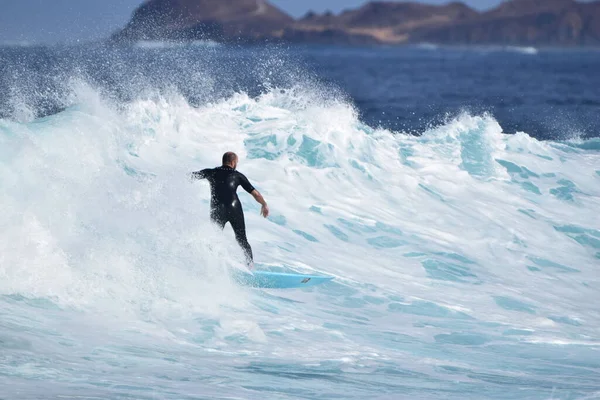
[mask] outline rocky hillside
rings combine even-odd
[[[600,45],[600,0],[585,3],[572,0],[513,0],[505,1],[495,9],[480,13],[459,2],[454,2],[440,6],[427,5],[414,2],[370,2],[357,9],[345,11],[337,15],[330,13],[320,15],[311,12],[299,20],[295,20],[265,0],[148,0],[135,11],[128,25],[111,38],[116,41],[161,40],[187,40],[210,39],[220,41],[248,41],[279,40],[301,43],[388,44],[416,43],[526,45],[557,45],[561,46]]]
[[[194,40],[209,39],[221,41],[241,39],[252,40],[277,36],[281,36],[284,29],[295,22],[292,18],[264,0],[147,0],[134,13],[129,23],[124,29],[113,36],[113,40],[120,41],[161,40]]]
[[[350,36],[365,36],[371,38],[374,42],[393,43],[402,43],[410,40],[410,32],[418,28],[432,28],[460,22],[476,16],[477,12],[462,3],[452,3],[442,6],[435,6],[409,2],[370,2],[358,9],[345,11],[337,16],[331,14],[319,15],[309,13],[285,31],[285,38],[292,41],[299,36],[316,39],[336,31],[340,36],[344,34]]]
[[[457,23],[433,28],[415,30],[411,36],[411,41],[423,41],[446,44],[492,44],[515,45],[556,45],[561,46],[600,45],[600,1],[588,3],[580,3],[573,0],[511,0],[490,11]]]

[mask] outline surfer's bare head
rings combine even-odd
[[[236,169],[238,161],[238,156],[233,152],[227,152],[223,154],[222,161],[222,165],[224,166],[228,166],[234,169]]]

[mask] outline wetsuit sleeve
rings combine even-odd
[[[239,173],[240,184],[243,188],[243,189],[249,193],[250,193],[255,190],[255,189],[251,183],[249,181],[243,174]]]
[[[204,170],[193,172],[191,174],[192,178],[200,180],[200,179],[204,179],[208,178],[209,175],[211,170],[209,169],[204,169]]]

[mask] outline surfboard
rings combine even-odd
[[[288,273],[264,271],[253,271],[252,273],[237,270],[233,272],[233,278],[239,285],[257,288],[286,289],[308,287],[318,285],[332,280],[334,277],[326,276],[322,276]]]

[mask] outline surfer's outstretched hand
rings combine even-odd
[[[263,217],[267,218],[269,214],[269,209],[267,204],[265,200],[258,190],[254,189],[250,194],[252,195],[257,202],[261,204],[261,209],[260,213]]]
[[[266,205],[262,205],[261,210],[261,215],[265,218],[267,218],[269,214],[269,207],[265,204]]]

